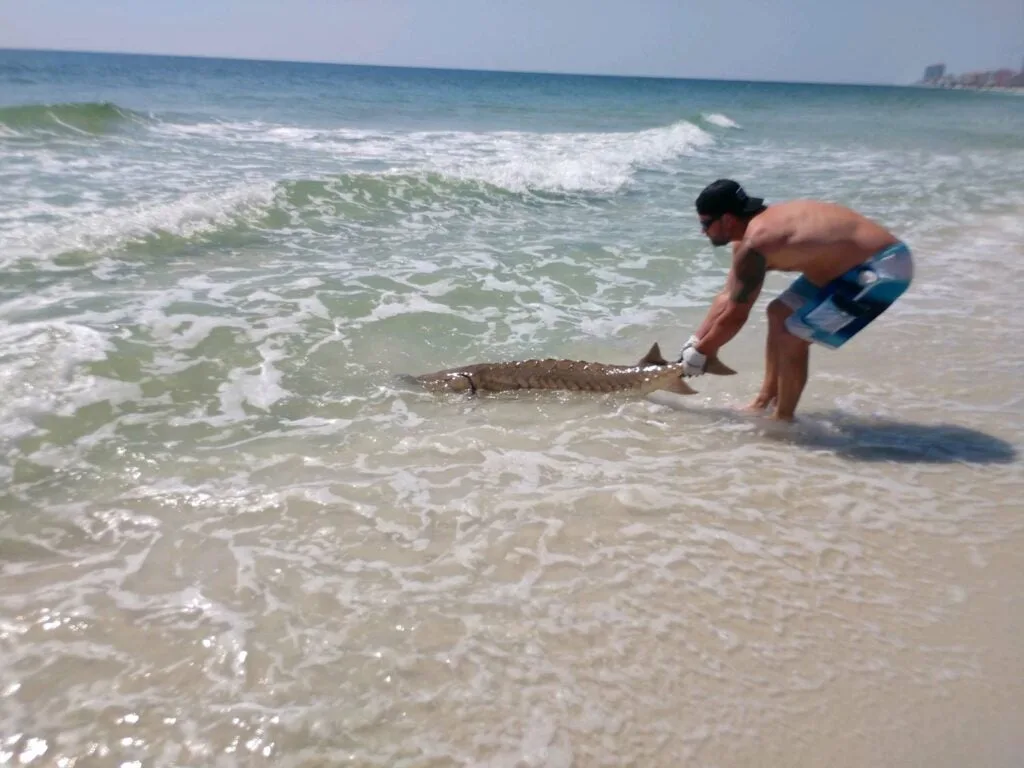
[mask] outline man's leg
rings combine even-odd
[[[784,328],[778,339],[778,397],[774,418],[789,421],[794,418],[795,411],[808,377],[810,343],[790,333]]]
[[[763,382],[760,391],[753,401],[747,406],[747,410],[756,411],[761,411],[768,407],[778,396],[779,368],[779,341],[781,334],[787,333],[784,325],[787,317],[794,311],[777,297],[769,303],[767,308],[768,328],[766,340],[765,371]]]

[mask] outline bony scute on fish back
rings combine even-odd
[[[416,381],[429,390],[469,393],[526,390],[551,390],[597,392],[627,392],[646,393],[662,390],[683,394],[696,394],[695,390],[684,381],[684,364],[665,360],[655,342],[646,355],[633,365],[608,364],[589,361],[547,358],[474,364],[415,376]],[[707,362],[707,373],[718,375],[732,375],[736,372],[714,357]]]

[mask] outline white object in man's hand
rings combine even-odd
[[[689,338],[680,350],[679,355],[676,362],[682,362],[684,354],[688,348],[695,347],[699,340],[696,335],[691,335]]]
[[[707,357],[698,351],[694,343],[689,342],[683,348],[680,360],[684,365],[684,375],[689,376],[699,376],[704,374],[707,361]]]

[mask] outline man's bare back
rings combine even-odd
[[[751,220],[743,240],[733,244],[734,253],[742,247],[756,250],[764,255],[767,271],[800,272],[815,285],[823,285],[869,259],[883,249],[898,242],[898,238],[881,226],[850,209],[836,204],[806,200],[775,203]]]

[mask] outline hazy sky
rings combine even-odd
[[[1003,67],[1020,68],[1024,50],[1024,0],[174,0],[0,0],[0,47],[93,50],[445,67],[768,80],[904,83],[919,79],[926,64],[943,61],[952,72]]]

